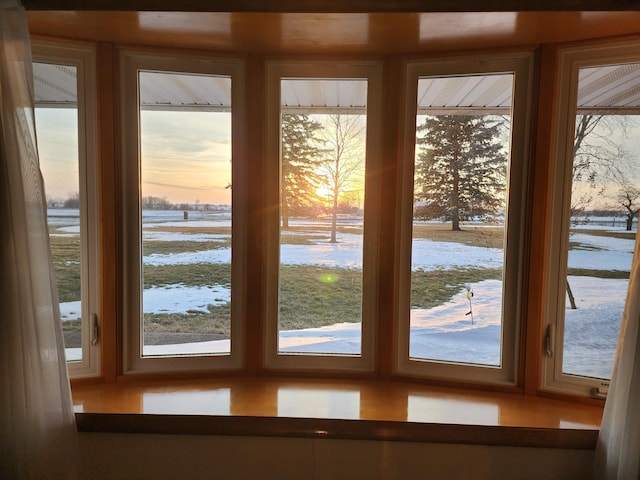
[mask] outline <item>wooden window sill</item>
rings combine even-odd
[[[354,439],[581,449],[594,449],[602,413],[601,407],[515,394],[475,391],[420,385],[402,382],[235,377],[210,379],[158,381],[73,386],[73,401],[79,430],[83,432],[102,432],[265,436]]]

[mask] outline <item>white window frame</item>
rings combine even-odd
[[[122,197],[123,257],[122,263],[123,279],[124,353],[123,374],[131,373],[211,370],[218,369],[238,369],[243,366],[245,312],[244,267],[243,245],[246,234],[246,205],[242,200],[246,187],[243,181],[242,164],[244,160],[245,130],[244,97],[245,91],[244,64],[242,60],[174,53],[170,54],[124,50],[120,52],[121,78],[121,109],[122,113],[121,132],[123,143],[121,166],[123,181]],[[230,354],[218,354],[190,356],[143,357],[141,332],[142,308],[142,281],[140,165],[138,74],[139,70],[193,74],[223,75],[232,77],[232,176],[233,180],[232,199],[232,255],[231,350]]]
[[[100,337],[99,333],[100,291],[99,212],[98,208],[97,125],[96,54],[95,49],[92,45],[55,43],[41,40],[31,40],[33,62],[74,66],[77,73],[78,150],[80,215],[81,275],[81,290],[82,360],[66,362],[70,378],[81,378],[94,377],[100,375]]]
[[[569,233],[570,226],[569,209],[571,198],[572,169],[579,73],[579,69],[598,66],[640,62],[640,40],[594,46],[581,46],[563,49],[558,53],[559,73],[557,81],[557,92],[556,122],[553,141],[552,174],[553,181],[550,202],[549,247],[547,251],[546,265],[547,269],[546,304],[544,326],[542,384],[544,390],[574,395],[604,398],[610,381],[566,374],[562,373],[564,338],[564,313],[566,297],[565,281],[568,267]],[[546,353],[549,348],[551,355]]]
[[[321,355],[292,353],[278,353],[279,326],[278,321],[279,305],[280,235],[280,208],[270,208],[264,218],[263,229],[267,232],[265,276],[266,284],[266,326],[263,341],[265,367],[272,369],[315,370],[372,372],[375,367],[375,329],[377,314],[377,261],[378,214],[380,207],[378,176],[374,173],[379,171],[381,146],[381,136],[382,63],[375,61],[309,61],[267,61],[267,177],[267,205],[280,205],[280,147],[281,79],[348,79],[367,80],[365,190],[362,289],[362,331],[360,356],[332,354]]]
[[[397,256],[399,271],[397,286],[398,309],[396,326],[397,334],[395,372],[404,375],[459,381],[514,386],[518,381],[521,320],[524,314],[523,303],[525,256],[525,236],[527,228],[529,151],[530,137],[529,133],[533,66],[534,56],[532,51],[499,55],[478,55],[455,58],[410,61],[406,62],[405,118],[403,128],[403,155],[401,167],[400,216],[400,240]],[[416,139],[417,91],[419,77],[467,76],[500,73],[514,73],[508,192],[508,218],[506,222],[503,284],[502,329],[502,358],[500,367],[461,364],[409,358],[411,269],[415,149]]]

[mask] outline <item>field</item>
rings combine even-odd
[[[470,358],[491,365],[500,363],[500,327],[503,229],[499,226],[465,225],[462,232],[452,232],[447,225],[439,223],[419,223],[414,226],[411,305],[411,356],[423,357],[447,360],[452,350],[459,352],[453,361],[466,361]],[[225,216],[194,212],[188,221],[183,220],[180,212],[148,212],[144,225],[143,255],[145,352],[155,354],[172,351],[169,344],[185,342],[178,350],[183,354],[199,352],[203,348],[227,350],[230,325],[230,222]],[[281,348],[296,351],[320,351],[324,353],[358,353],[362,284],[362,231],[357,219],[340,223],[337,244],[328,243],[329,227],[321,221],[297,221],[281,235],[280,300],[279,313]],[[581,309],[567,312],[567,329],[574,332],[577,351],[565,359],[565,364],[584,370],[584,351],[597,349],[612,358],[630,265],[634,234],[617,229],[585,225],[571,234],[569,279]],[[59,220],[50,226],[53,256],[67,337],[79,328],[79,244],[76,224]],[[585,367],[594,375],[605,375],[609,365],[608,359],[603,367]],[[475,322],[471,322],[468,313],[471,303],[466,293],[472,290]],[[571,353],[573,346],[567,343],[566,350]]]

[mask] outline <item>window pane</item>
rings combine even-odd
[[[34,63],[35,110],[40,166],[44,179],[47,203],[49,232],[53,263],[58,287],[66,357],[68,361],[83,361],[82,340],[82,303],[81,260],[80,202],[77,91],[77,70],[74,66],[39,63]]]
[[[502,363],[502,324],[504,252],[513,74],[508,74],[419,78],[412,239],[411,310],[409,356],[414,359],[500,367]]]
[[[226,76],[139,71],[141,176],[143,279],[142,309],[143,356],[230,354],[231,245],[231,78]]]
[[[287,79],[281,81],[280,265],[279,278],[279,353],[360,355],[362,350],[362,290],[363,220],[365,164],[367,81],[358,79]]]
[[[640,63],[586,68],[580,69],[578,89],[578,109],[576,120],[569,227],[568,273],[566,283],[563,359],[562,371],[566,374],[605,379],[610,379],[625,301],[640,207],[640,123],[636,116],[629,115],[622,109],[610,107],[625,102],[620,93],[630,86],[625,84],[625,75],[640,71]],[[594,88],[595,85],[608,85],[607,92]],[[592,92],[599,91],[602,98],[596,98]],[[602,105],[608,110],[595,108]]]

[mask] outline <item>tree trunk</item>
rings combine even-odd
[[[460,179],[459,172],[456,167],[453,174],[453,181],[452,204],[452,231],[461,231],[460,224],[459,203],[459,187]],[[456,165],[457,163],[457,157],[456,159]]]
[[[572,310],[578,309],[577,308],[574,296],[571,289],[568,279],[566,281],[566,289],[570,304]]]
[[[452,231],[461,231],[459,220],[459,217],[457,207],[454,210],[452,221]]]
[[[335,188],[333,196],[332,217],[331,236],[330,243],[337,243],[337,223],[338,201],[338,196],[339,192]]]
[[[633,227],[633,220],[634,216],[632,215],[627,215],[626,222],[626,231],[631,231]]]

